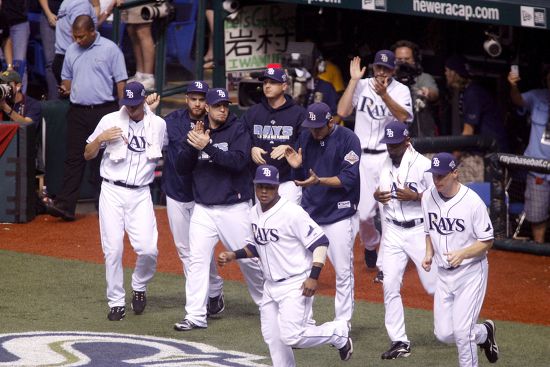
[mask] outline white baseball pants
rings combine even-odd
[[[190,252],[189,239],[189,231],[190,221],[194,206],[194,201],[188,202],[183,202],[177,201],[167,196],[166,198],[167,202],[166,205],[169,224],[176,249],[183,265],[183,272],[187,280],[187,270],[189,266],[189,256]],[[214,255],[210,264],[209,283],[209,288],[208,297],[217,297],[222,293],[223,287],[223,279],[219,276]]]
[[[488,273],[488,263],[486,258],[480,261],[461,266],[453,270],[447,270],[438,266],[438,277],[434,299],[434,333],[438,340],[448,344],[455,343],[458,350],[459,366],[464,367],[478,366],[477,344],[483,343],[487,338],[487,329],[483,324],[476,324],[478,319],[486,292]]]
[[[383,285],[384,291],[385,317],[385,324],[389,337],[392,342],[400,341],[409,343],[405,328],[404,309],[401,294],[400,292],[404,273],[406,269],[409,259],[413,261],[416,267],[419,277],[424,288],[428,294],[434,294],[436,286],[437,276],[437,270],[433,269],[429,272],[425,271],[422,266],[422,262],[425,255],[425,236],[423,223],[414,227],[406,229],[396,225],[390,222],[386,224],[382,237],[381,243],[384,253],[383,259],[384,279]]]
[[[318,326],[309,325],[308,318],[312,309],[313,297],[306,297],[302,295],[302,285],[309,275],[308,272],[281,282],[266,281],[264,285],[264,291],[262,303],[260,307],[262,335],[269,348],[272,361],[274,367],[296,367],[292,347],[303,348],[308,348],[322,345],[331,344],[340,349],[347,343],[348,331],[347,323],[343,320],[328,322]]]
[[[132,277],[132,289],[136,291],[145,291],[147,284],[155,274],[158,254],[157,245],[158,234],[156,220],[149,185],[136,189],[132,189],[116,186],[114,184],[103,181],[99,201],[99,218],[102,247],[104,253],[106,269],[107,295],[109,307],[125,306],[124,276],[122,263],[124,231],[128,233],[130,243],[137,255],[136,265]]]
[[[250,202],[236,204],[207,206],[196,204],[191,218],[189,234],[190,246],[189,267],[187,272],[186,291],[186,318],[199,326],[207,327],[206,308],[208,297],[209,270],[216,243],[221,240],[227,249],[233,251],[240,249],[245,246],[245,239],[251,232],[249,218]],[[261,304],[264,281],[258,259],[243,259],[238,261],[239,265],[247,283],[249,292],[252,298],[257,305]]]
[[[335,320],[343,320],[347,322],[351,321],[354,307],[354,286],[353,247],[358,230],[359,222],[359,217],[357,213],[350,217],[328,225],[322,225],[321,227],[329,240],[329,244],[327,254],[335,270],[336,276],[335,315]]]

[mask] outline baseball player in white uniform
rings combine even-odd
[[[430,167],[430,160],[418,153],[410,143],[409,132],[405,124],[395,120],[387,125],[381,143],[387,144],[388,156],[382,166],[380,177],[380,185],[374,193],[374,198],[383,205],[382,218],[386,223],[382,234],[381,245],[384,255],[382,261],[384,272],[384,282],[385,324],[391,343],[389,350],[382,354],[381,359],[392,359],[409,356],[411,352],[410,343],[405,330],[404,311],[400,291],[405,270],[409,260],[413,261],[425,290],[430,294],[435,293],[436,271],[425,272],[422,267],[422,263],[425,253],[425,238],[421,205],[421,199],[424,192],[433,185],[431,174],[426,172]]]
[[[99,201],[99,217],[102,248],[105,256],[108,304],[110,308],[107,319],[114,321],[123,319],[125,315],[125,296],[122,261],[124,232],[126,231],[137,257],[135,268],[132,277],[132,308],[136,314],[142,314],[146,305],[146,287],[156,271],[158,234],[149,185],[154,179],[154,172],[157,162],[162,155],[161,151],[166,142],[166,125],[163,119],[153,114],[145,103],[145,90],[140,82],[131,82],[124,87],[124,98],[119,102],[124,106],[118,111],[105,115],[87,140],[84,155],[86,161],[95,158],[101,149],[105,148],[100,168],[100,172],[103,179]]]
[[[422,204],[426,237],[426,250],[423,266],[426,271],[430,271],[433,259],[437,268],[437,280],[434,301],[434,332],[438,340],[445,343],[456,343],[460,366],[478,366],[476,344],[481,347],[490,363],[495,363],[499,356],[499,351],[495,338],[495,325],[490,319],[481,324],[476,324],[486,292],[488,272],[487,252],[493,244],[493,227],[485,205],[476,193],[458,182],[457,160],[450,153],[438,153],[432,158],[430,171],[433,175],[434,186],[423,195]]]
[[[410,92],[408,88],[393,78],[395,67],[395,55],[390,50],[382,50],[376,53],[373,65],[374,77],[362,79],[367,68],[360,66],[361,61],[360,57],[355,57],[350,63],[350,74],[351,78],[345,91],[338,104],[338,116],[347,117],[355,110],[355,132],[361,141],[362,155],[360,166],[361,186],[361,197],[359,205],[360,225],[359,233],[365,248],[365,260],[368,268],[382,267],[381,260],[377,262],[376,249],[380,242],[380,234],[374,224],[377,203],[372,196],[378,186],[380,170],[387,157],[386,145],[379,142],[384,134],[384,128],[390,121],[397,120],[404,123],[413,119],[413,112]],[[374,280],[380,282],[383,278],[380,272]]]
[[[258,202],[250,211],[250,230],[245,247],[236,251],[220,253],[218,260],[220,267],[233,260],[254,257],[260,258],[262,271],[265,279],[263,298],[260,308],[262,333],[265,341],[268,345],[274,367],[287,367],[296,366],[292,348],[308,348],[322,345],[331,344],[339,349],[340,358],[345,361],[349,360],[353,352],[352,340],[348,335],[349,330],[346,320],[332,321],[315,327],[308,323],[319,275],[326,259],[327,248],[329,241],[318,224],[314,222],[304,209],[279,195],[279,173],[276,167],[269,165],[259,165],[253,181]]]

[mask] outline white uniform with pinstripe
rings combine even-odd
[[[358,208],[360,217],[360,237],[366,249],[373,250],[380,241],[380,234],[375,228],[373,219],[376,213],[377,202],[372,196],[379,184],[379,177],[382,165],[387,157],[386,145],[379,142],[384,136],[384,129],[387,124],[395,119],[382,99],[371,86],[373,77],[359,80],[353,95],[352,104],[356,112],[354,131],[359,138],[363,152],[360,163],[361,194]],[[412,121],[413,113],[410,92],[406,86],[393,79],[387,88],[387,92],[393,100],[408,112],[409,116],[408,121]],[[377,267],[381,268],[381,264],[377,263]]]
[[[307,348],[329,344],[341,349],[348,341],[348,326],[345,320],[334,321],[315,326],[308,323],[314,298],[302,296],[302,285],[309,276],[312,264],[312,252],[315,245],[328,242],[321,229],[300,206],[281,197],[278,202],[264,213],[258,203],[250,211],[252,232],[246,243],[254,246],[259,256],[265,280],[262,303],[260,307],[262,334],[269,347],[273,365],[289,367],[296,366],[292,347]]]
[[[476,193],[464,185],[460,185],[460,189],[456,195],[449,199],[443,199],[434,187],[424,194],[422,201],[425,234],[430,236],[434,251],[433,259],[437,268],[438,277],[434,299],[434,333],[439,340],[445,343],[456,343],[458,350],[460,366],[478,366],[477,345],[487,340],[487,328],[477,322],[486,292],[488,272],[488,264],[486,253],[479,257],[463,260],[460,266],[451,268],[444,254],[450,251],[468,247],[476,241],[487,241],[493,239],[493,227],[485,205]]]
[[[101,163],[100,172],[103,179],[99,201],[99,218],[102,247],[105,256],[107,289],[107,295],[109,307],[125,306],[125,298],[124,279],[122,261],[124,231],[128,233],[130,243],[137,255],[136,265],[132,277],[132,289],[136,291],[145,291],[147,284],[153,277],[156,271],[158,234],[156,220],[149,185],[154,179],[154,171],[159,159],[147,159],[146,154],[146,147],[149,143],[145,136],[144,120],[138,122],[128,121],[128,147],[125,159],[115,160],[110,159],[108,151],[104,154]],[[99,123],[92,135],[87,139],[88,143],[92,142],[104,131],[119,124],[117,120],[112,118],[118,111],[105,116]],[[163,119],[157,116],[151,116],[154,123],[164,125],[164,137],[160,139],[166,144],[165,123]],[[146,109],[147,113],[153,113]]]

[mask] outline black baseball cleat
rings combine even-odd
[[[406,357],[410,356],[411,352],[410,345],[407,343],[400,341],[396,341],[398,342],[392,342],[389,350],[385,352],[381,355],[381,359],[389,360]]]
[[[348,337],[348,339],[345,345],[341,348],[339,348],[339,354],[342,361],[348,361],[351,357],[353,353],[353,343],[351,337]]]
[[[122,320],[125,316],[125,307],[123,306],[117,306],[115,307],[111,307],[109,312],[107,316],[108,320],[113,321],[118,321]]]
[[[54,200],[46,196],[42,198],[42,201],[48,214],[55,217],[60,217],[65,221],[74,221],[75,217],[74,213],[72,213],[60,207]]]
[[[487,358],[490,363],[496,363],[499,357],[499,349],[495,339],[496,331],[496,326],[492,320],[486,320],[483,324],[487,329],[487,338],[485,342],[479,345],[481,349],[483,349]]]
[[[189,331],[195,329],[205,329],[206,327],[196,325],[191,321],[187,319],[184,319],[183,321],[174,324],[174,329],[177,331]]]
[[[146,292],[144,291],[133,291],[132,294],[132,301],[131,306],[135,314],[138,315],[142,314],[145,308],[146,304]]]
[[[373,280],[374,283],[378,283],[382,284],[384,279],[383,271],[378,271],[376,275]]]
[[[224,297],[223,292],[218,296],[216,297],[209,297],[207,305],[207,317],[220,314],[224,311],[225,307]]]
[[[376,268],[377,257],[377,253],[376,250],[371,250],[365,249],[364,251],[364,255],[366,266],[371,269]]]

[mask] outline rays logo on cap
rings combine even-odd
[[[381,60],[384,62],[388,62],[388,56],[385,54],[381,54]]]
[[[196,80],[195,85],[196,87],[200,89],[203,89],[203,84],[201,82],[197,81]]]
[[[217,92],[219,96],[225,98],[226,96],[225,92],[223,90],[219,89],[218,88]]]
[[[132,99],[134,96],[133,91],[128,89],[126,91],[127,98],[128,98]]]
[[[270,169],[266,167],[267,168],[263,168],[262,172],[265,177],[270,177],[271,175],[271,171]]]
[[[386,129],[386,133],[387,137],[391,138],[394,137],[394,134],[393,130],[389,129]]]
[[[267,74],[272,75],[276,72],[275,71],[274,68],[270,68],[267,70]]]
[[[310,111],[309,114],[309,120],[314,121],[316,120],[316,116],[315,113]]]
[[[434,158],[433,161],[433,163],[432,163],[434,167],[439,167],[440,163],[439,159],[438,158]]]

